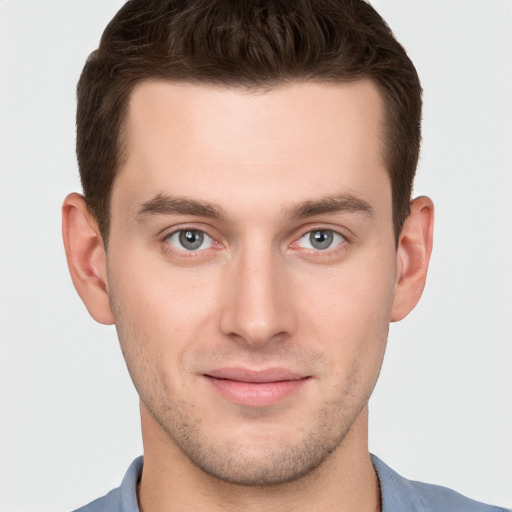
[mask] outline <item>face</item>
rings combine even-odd
[[[150,82],[137,86],[131,98],[126,127],[126,160],[113,187],[109,245],[107,254],[108,292],[124,356],[142,403],[143,416],[195,466],[222,480],[248,485],[286,482],[308,473],[337,452],[364,412],[383,359],[395,286],[396,258],[392,221],[391,186],[383,162],[381,97],[372,82],[336,85],[308,83],[287,85],[268,91],[237,91],[219,87]]]

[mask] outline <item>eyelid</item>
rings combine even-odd
[[[203,233],[207,235],[214,240],[219,237],[215,234],[211,234],[212,230],[210,226],[203,223],[184,222],[182,223],[178,223],[171,226],[168,225],[155,233],[155,236],[163,240],[174,234],[178,232],[187,231],[194,231]]]
[[[211,248],[218,249],[225,247],[224,243],[219,241],[219,236],[215,234],[211,234],[211,227],[203,224],[199,225],[193,223],[169,226],[159,231],[157,235],[161,242],[165,244],[168,248],[190,255],[201,252]],[[313,223],[307,226],[304,226],[300,229],[299,234],[293,237],[292,242],[287,246],[291,249],[302,249],[306,251],[321,253],[330,253],[340,246],[344,246],[351,243],[353,236],[352,232],[347,228],[344,227]],[[172,236],[188,230],[198,232],[200,232],[212,242],[209,247],[193,250],[189,250],[172,245],[168,243],[168,239]],[[315,231],[329,231],[342,238],[331,247],[324,249],[308,248],[301,247],[299,243],[301,239]]]
[[[317,229],[305,233],[301,238],[296,242],[299,243],[304,240],[305,243],[311,245],[307,247],[307,249],[323,251],[327,251],[337,246],[345,241],[345,238],[339,233],[333,230]],[[332,240],[330,245],[324,249],[322,249],[312,246],[310,240],[313,234],[314,233],[323,232],[328,233],[332,235]]]
[[[212,229],[208,229],[208,226],[193,224],[182,224],[169,227],[167,227],[159,231],[157,235],[160,241],[164,245],[164,249],[168,252],[173,252],[185,257],[198,255],[203,252],[209,249],[218,249],[223,247],[223,244],[217,240],[218,237],[210,233]],[[169,243],[169,239],[173,236],[186,231],[190,231],[202,233],[204,237],[210,239],[211,243],[208,247],[188,250],[186,248],[173,244]]]
[[[213,246],[214,241],[213,238],[203,231],[197,230],[187,229],[186,228],[172,232],[166,236],[164,240],[170,245],[179,250],[186,252],[197,252],[205,250]],[[186,249],[188,248],[178,246],[179,242],[179,236],[185,232],[192,232],[201,234],[203,237],[202,244],[205,243],[209,244],[205,247],[199,247],[195,249]],[[176,237],[176,246],[171,241],[171,240]]]
[[[331,255],[346,249],[348,244],[350,244],[352,239],[351,233],[347,235],[345,232],[350,230],[346,229],[342,229],[338,226],[334,227],[323,224],[317,224],[311,226],[303,227],[298,236],[294,237],[293,241],[290,243],[289,248],[293,250],[300,250],[305,253],[309,253],[319,257],[324,256]],[[300,244],[300,240],[316,231],[327,231],[339,236],[341,240],[329,247],[324,249],[319,249],[312,247],[305,247]]]

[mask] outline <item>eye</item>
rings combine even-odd
[[[209,248],[213,246],[213,242],[212,238],[202,231],[189,229],[183,229],[170,234],[165,240],[168,244],[178,249],[188,251],[195,251]]]
[[[300,246],[308,249],[321,250],[325,250],[340,244],[346,239],[340,234],[332,230],[324,229],[316,229],[305,234],[299,239],[298,244]]]

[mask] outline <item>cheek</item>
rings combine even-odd
[[[331,371],[350,379],[356,374],[364,373],[364,380],[374,380],[378,374],[384,353],[388,333],[394,286],[394,253],[390,253],[386,258],[368,258],[368,262],[360,261],[353,265],[349,264],[335,268],[327,275],[319,276],[308,276],[309,286],[299,282],[296,287],[310,291],[302,296],[300,309],[305,338],[316,340],[332,362]]]
[[[123,350],[144,350],[146,359],[150,358],[159,366],[182,357],[184,351],[199,340],[215,316],[216,292],[219,288],[219,278],[211,271],[208,280],[193,270],[174,269],[165,262],[147,264],[139,254],[126,254],[123,259],[112,253],[112,261],[116,262],[115,268],[109,268],[109,293],[120,339]]]
[[[391,307],[393,299],[395,274],[395,263],[393,255],[389,255],[385,258],[368,258],[350,262],[326,270],[322,268],[313,268],[306,274],[301,275],[294,284],[296,291],[294,295],[301,298],[302,313],[308,317],[312,316],[318,320],[318,324],[328,329],[333,328],[342,332],[348,330],[354,333],[360,329],[364,331],[380,324],[389,324]]]

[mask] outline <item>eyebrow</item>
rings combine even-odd
[[[354,213],[360,212],[372,217],[374,216],[374,210],[368,202],[351,194],[345,194],[341,195],[328,196],[315,200],[306,201],[295,206],[284,214],[292,218],[301,219],[317,215],[343,213],[345,212]]]
[[[205,217],[217,219],[221,219],[225,217],[223,210],[218,206],[192,199],[175,196],[170,196],[162,194],[158,194],[157,196],[143,203],[137,211],[135,216],[138,221],[142,221],[144,217],[155,215],[185,215]]]
[[[160,215],[185,215],[203,217],[222,220],[228,217],[220,206],[201,201],[183,197],[159,194],[142,204],[136,213],[135,217],[140,223],[145,216]],[[362,212],[372,217],[374,212],[370,204],[362,199],[350,194],[328,196],[315,200],[305,201],[283,211],[285,217],[300,219],[325,214],[334,214],[347,212],[352,213]]]

